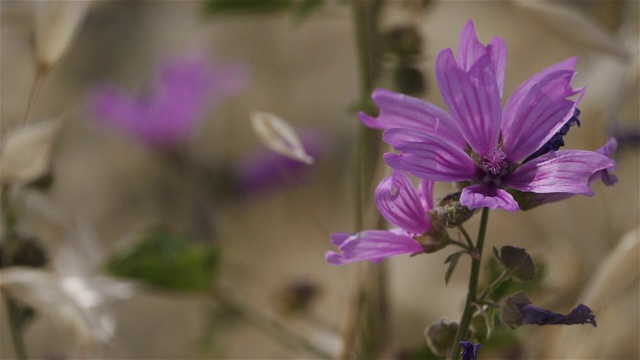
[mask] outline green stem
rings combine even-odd
[[[475,251],[477,252],[477,256],[472,256],[472,260],[467,297],[463,313],[453,346],[452,352],[450,356],[453,360],[459,359],[460,353],[460,341],[464,340],[468,331],[474,310],[473,304],[476,302],[476,298],[481,261],[488,220],[489,209],[485,207],[482,210],[480,225]]]
[[[26,351],[21,329],[21,324],[22,320],[19,313],[19,307],[11,298],[7,297],[5,301],[7,308],[9,320],[10,330],[13,345],[15,351],[16,359],[21,360],[26,360],[27,358]]]
[[[503,271],[496,280],[485,288],[482,292],[477,298],[477,302],[483,302],[489,294],[505,281],[509,279],[509,275],[507,271]]]
[[[10,206],[8,186],[4,186],[0,191],[0,203],[3,209],[3,223],[6,227],[5,237],[4,241],[1,261],[4,268],[8,267],[12,265],[12,255],[15,236],[14,231],[15,231],[16,215],[14,210]],[[7,308],[9,325],[12,340],[17,360],[25,360],[27,357],[21,329],[21,324],[22,320],[19,313],[19,307],[12,298],[6,295],[5,302]]]
[[[255,327],[287,347],[300,351],[306,352],[322,359],[331,359],[332,355],[327,352],[284,326],[277,321],[247,306],[240,303],[236,300],[232,300],[218,293],[213,294],[214,299],[218,301],[220,305],[233,314],[240,317]]]
[[[358,61],[358,66],[360,73],[360,93],[359,97],[360,109],[366,112],[371,112],[371,106],[367,106],[370,102],[370,98],[380,74],[379,37],[377,30],[377,25],[380,1],[352,1],[353,9]],[[368,207],[372,183],[372,178],[380,147],[380,136],[378,131],[360,125],[358,136],[356,187],[356,230],[363,230],[365,226],[365,211]]]
[[[468,233],[465,228],[461,225],[459,225],[458,228],[459,230],[463,235],[466,241],[468,246],[473,249],[474,247],[473,243]]]

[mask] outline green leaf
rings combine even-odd
[[[459,259],[461,255],[467,253],[467,251],[466,250],[462,250],[449,255],[445,260],[445,264],[449,263],[449,266],[445,274],[444,281],[445,279],[445,284],[448,284],[450,278],[458,263]]]
[[[129,251],[113,258],[107,265],[107,271],[114,275],[139,281],[153,287],[166,290],[181,291],[203,291],[211,288],[218,265],[220,256],[220,249],[215,246],[211,246],[195,243],[184,237],[162,230],[157,229],[150,232],[142,241]]]
[[[207,0],[204,6],[204,10],[207,14],[214,15],[239,14],[259,14],[272,13],[287,10],[293,6],[294,0]]]
[[[324,0],[296,0],[294,4],[293,11],[293,16],[296,21],[301,22],[305,20],[316,10],[324,4]]]

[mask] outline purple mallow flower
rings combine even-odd
[[[376,189],[375,194],[376,205],[385,219],[397,227],[387,231],[383,230],[368,230],[354,234],[344,233],[336,233],[332,235],[331,242],[340,249],[341,254],[331,251],[326,253],[326,261],[332,265],[341,265],[364,260],[369,260],[377,263],[387,257],[406,254],[415,254],[423,252],[425,248],[415,238],[423,235],[430,231],[432,227],[428,215],[428,211],[433,208],[433,182],[422,180],[417,191],[409,177],[395,170],[392,175],[383,179]]]
[[[516,211],[520,208],[508,189],[541,194],[558,193],[590,195],[589,180],[596,173],[613,168],[614,164],[607,156],[596,152],[580,150],[555,151],[563,144],[562,138],[573,124],[578,124],[576,105],[585,93],[583,88],[575,89],[570,85],[575,73],[576,58],[570,58],[541,71],[521,84],[507,101],[505,107],[501,108],[506,62],[506,46],[503,40],[496,37],[486,46],[479,42],[473,24],[470,20],[462,30],[457,61],[451,49],[442,50],[436,58],[436,75],[438,84],[449,113],[430,103],[382,89],[377,89],[372,97],[381,110],[377,119],[361,113],[359,118],[366,126],[385,130],[384,140],[402,153],[385,153],[385,161],[393,168],[426,180],[465,183],[460,202],[471,209],[485,207]]]
[[[482,346],[481,344],[473,344],[469,342],[463,341],[461,341],[460,344],[462,346],[462,350],[461,357],[462,355],[462,360],[476,360],[477,358],[477,354],[479,350]]]
[[[93,90],[89,98],[89,103],[92,111],[100,120],[113,126],[153,147],[160,148],[171,148],[189,139],[201,122],[207,110],[225,98],[238,92],[243,88],[247,78],[246,68],[239,64],[228,64],[214,68],[207,57],[200,55],[187,55],[172,59],[163,64],[158,73],[148,96],[140,95],[131,95],[113,85],[102,85]]]

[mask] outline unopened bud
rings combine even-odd
[[[425,329],[424,333],[427,344],[433,353],[440,356],[448,356],[452,350],[453,346],[459,327],[459,323],[456,321],[450,321],[445,318],[443,318]],[[466,338],[471,338],[472,331],[469,329],[465,337]]]
[[[277,300],[277,306],[282,313],[287,314],[300,313],[306,311],[317,298],[319,293],[319,287],[316,282],[306,279],[298,279],[287,284],[278,295]]]
[[[511,246],[503,246],[498,254],[498,250],[494,248],[494,254],[498,259],[505,269],[514,280],[524,282],[533,280],[535,276],[535,266],[531,257],[526,251],[525,249]]]
[[[432,223],[439,224],[448,228],[453,228],[463,224],[473,216],[475,210],[471,210],[460,203],[460,192],[456,192],[448,195],[439,202],[438,206],[434,207],[429,213]]]
[[[39,65],[44,67],[49,68],[55,65],[69,47],[72,41],[75,37],[81,24],[85,17],[91,3],[89,0],[81,1],[40,1],[36,3],[35,49]]]
[[[401,57],[421,55],[422,50],[422,43],[420,35],[415,27],[405,26],[399,26],[390,30],[385,34],[386,50],[387,51]]]
[[[405,65],[401,65],[393,70],[395,84],[399,92],[410,95],[418,95],[424,93],[426,89],[426,85],[424,79],[424,75],[418,69]]]

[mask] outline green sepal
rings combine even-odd
[[[454,253],[448,256],[445,260],[445,264],[449,263],[449,266],[445,274],[444,281],[445,279],[445,284],[448,284],[449,280],[455,269],[461,256],[468,252],[465,250],[461,250],[459,251]]]

